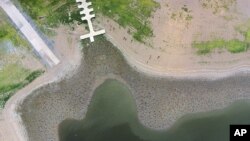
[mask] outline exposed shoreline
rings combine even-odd
[[[47,108],[46,105],[40,104],[39,100],[57,105],[50,100],[50,95],[39,93],[40,90],[44,91],[48,87],[50,94],[60,92],[60,83],[80,85],[83,80],[74,81],[71,79],[77,79],[76,75],[86,60],[78,56],[72,60],[71,55],[67,56],[67,51],[61,47],[64,53],[61,57],[64,58],[63,63],[49,71],[32,83],[20,91],[8,101],[4,110],[3,115],[9,132],[13,133],[15,140],[25,141],[29,138],[35,139],[38,137],[37,141],[45,139],[54,139],[58,141],[56,125],[66,118],[83,119],[87,110],[87,107],[91,100],[94,89],[106,79],[110,77],[124,82],[130,87],[137,105],[138,117],[141,123],[149,128],[161,130],[170,128],[175,122],[179,118],[188,113],[211,111],[211,110],[224,108],[237,99],[241,99],[245,98],[250,99],[250,91],[247,84],[243,84],[242,89],[240,84],[244,82],[248,82],[245,77],[250,77],[250,64],[247,64],[246,61],[237,62],[237,65],[226,67],[222,69],[215,68],[193,69],[166,69],[166,67],[162,69],[156,68],[152,65],[147,65],[132,55],[122,46],[123,42],[112,38],[110,34],[105,35],[119,51],[118,59],[123,58],[119,61],[115,62],[118,65],[102,66],[104,68],[94,68],[99,75],[93,76],[89,76],[85,83],[90,82],[88,89],[79,91],[84,93],[82,97],[76,90],[72,90],[73,97],[67,97],[65,101],[58,94],[59,100],[52,96],[51,99],[57,100],[61,102],[65,109],[58,107],[54,107],[57,111],[52,108],[44,112],[59,112],[50,117],[52,120],[53,126],[46,122],[41,115],[44,107]],[[29,125],[24,119],[30,116],[35,116],[30,124],[34,123],[34,125]],[[37,132],[35,126],[45,132],[38,136]],[[33,105],[35,101],[42,107],[38,107],[37,112]],[[227,86],[240,88],[229,88],[229,93],[223,91]],[[105,59],[105,55],[96,59],[101,62]],[[78,35],[76,35],[73,40],[74,43],[78,42]],[[72,102],[76,101],[76,104],[67,103],[67,99]],[[78,49],[75,53],[78,55],[82,53]],[[120,70],[118,66],[122,67],[125,64],[124,70]],[[202,89],[200,90],[192,89],[193,86]],[[214,95],[213,92],[222,93],[221,95]],[[187,92],[198,91],[193,95]],[[182,89],[185,83],[189,85]],[[208,96],[202,95],[208,91]],[[198,86],[201,82],[205,86]],[[239,91],[240,95],[233,95]],[[242,78],[243,82],[237,80]],[[83,75],[87,78],[87,73]],[[218,89],[216,85],[210,83],[218,84]],[[49,137],[44,135],[49,133]],[[80,71],[86,72],[86,69]],[[28,112],[34,112],[33,115]],[[112,25],[117,28],[119,26]],[[127,32],[122,30],[122,33]],[[132,76],[128,76],[132,73]],[[50,133],[47,131],[53,131]]]
[[[231,76],[241,73],[246,72],[250,72],[250,64],[235,65],[227,68],[221,69],[212,69],[214,68],[206,69],[199,69],[183,70],[173,69],[169,68],[168,70],[160,70],[153,67],[149,65],[145,65],[145,64],[135,59],[117,42],[109,35],[106,35],[107,39],[111,42],[112,42],[114,46],[118,48],[122,53],[122,55],[125,59],[129,65],[139,72],[143,73],[149,76],[160,77],[164,77],[168,78],[169,77],[173,78],[188,79],[204,79],[213,80],[220,79]]]
[[[185,78],[201,77],[203,78],[214,79],[226,77],[242,71],[249,71],[250,63],[249,64],[250,55],[249,51],[236,54],[232,54],[224,50],[213,50],[212,54],[201,55],[197,55],[196,50],[191,44],[195,41],[213,41],[213,39],[221,38],[225,40],[236,39],[242,39],[235,28],[245,23],[249,17],[249,12],[244,10],[250,3],[245,1],[238,2],[234,5],[237,12],[233,11],[224,11],[218,15],[214,14],[210,11],[212,9],[203,9],[199,0],[187,1],[156,0],[160,3],[161,7],[156,10],[150,19],[154,33],[153,37],[149,39],[145,39],[146,44],[140,43],[135,41],[129,32],[130,28],[124,28],[114,21],[100,14],[97,20],[102,23],[102,25],[106,30],[107,34],[106,35],[109,39],[122,53],[125,57],[128,63],[139,71],[151,75],[157,76]],[[174,21],[171,17],[171,13],[179,10],[185,4],[192,12],[193,19],[190,22],[188,28],[184,26],[186,21]],[[230,15],[237,18],[230,20],[223,19],[222,16]],[[196,34],[200,35],[196,39]]]
[[[119,51],[110,47],[107,48],[106,52],[112,52],[110,55],[103,53],[105,49],[96,47],[91,47],[84,51],[92,50],[90,56],[84,56],[86,60],[81,61],[86,65],[81,66],[80,72],[77,72],[77,76],[73,76],[58,83],[54,83],[45,87],[40,88],[31,95],[25,98],[24,102],[19,105],[18,111],[22,113],[22,119],[25,119],[24,124],[29,132],[29,137],[39,140],[47,139],[52,137],[56,140],[57,129],[53,128],[53,134],[48,132],[48,131],[52,132],[52,128],[66,118],[81,119],[85,116],[89,102],[91,101],[93,90],[107,77],[112,76],[111,77],[125,82],[130,87],[137,105],[138,117],[141,123],[149,128],[161,130],[168,128],[179,118],[188,113],[201,112],[224,108],[237,99],[246,98],[250,98],[248,85],[245,81],[249,81],[244,77],[249,76],[249,73],[223,78],[217,80],[197,79],[178,79],[171,77],[164,79],[157,76],[146,76],[135,70],[128,65],[124,64],[127,58],[121,59]],[[46,113],[55,113],[52,111],[57,111],[57,115],[52,115],[51,120],[47,121],[43,115]],[[45,132],[38,134],[32,131],[39,126]],[[38,107],[36,106],[38,101],[43,101],[48,104],[43,104]],[[237,86],[240,90],[240,94],[236,95],[238,91]],[[94,56],[95,59],[92,66],[91,63]],[[53,109],[49,108],[47,105],[55,108]],[[228,91],[226,87],[230,87]],[[32,115],[36,117],[28,117]],[[99,65],[95,63],[102,63]],[[72,87],[74,89],[68,89]],[[193,91],[195,93],[189,93]],[[59,108],[63,106],[63,109]],[[203,94],[207,92],[204,96]]]
[[[23,122],[19,112],[20,107],[23,103],[23,101],[32,95],[34,91],[48,85],[48,84],[59,83],[63,80],[66,79],[65,76],[66,75],[77,70],[77,66],[79,66],[79,61],[75,67],[71,68],[68,66],[62,64],[54,69],[48,72],[43,76],[27,87],[20,91],[12,98],[8,102],[4,110],[4,118],[9,120],[5,123],[10,123],[16,132],[18,137],[24,141],[27,140],[28,136],[26,132],[25,125]],[[151,77],[175,79],[190,79],[190,80],[194,79],[196,80],[203,79],[212,81],[234,76],[241,73],[246,73],[250,71],[250,67],[244,66],[239,68],[224,70],[216,70],[192,71],[180,73],[163,73],[159,71],[158,72],[138,62],[125,53],[123,51],[119,46],[115,46],[121,51],[121,54],[129,65],[139,73],[141,73]],[[164,129],[169,128],[171,124],[170,125],[158,128],[149,124],[144,117],[140,117],[140,111],[137,103],[138,116],[141,122],[146,126],[151,128],[160,130]],[[94,82],[97,83],[93,87],[92,91],[102,82],[99,80]],[[124,80],[114,75],[110,75],[115,79],[119,79],[117,80],[122,81]],[[61,69],[66,67],[72,71],[67,70],[66,72]],[[225,105],[217,109],[227,107]],[[50,74],[54,74],[53,78]],[[104,80],[107,78],[102,78],[100,79]],[[82,52],[79,49],[78,53]],[[79,116],[84,118],[84,115]],[[91,98],[90,96],[89,101],[90,103]],[[114,45],[118,45],[116,44],[113,42]],[[135,96],[135,101],[137,101],[136,98]],[[111,77],[106,77],[109,78]],[[110,37],[109,38],[110,41]]]

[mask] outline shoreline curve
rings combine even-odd
[[[229,67],[225,68],[203,69],[180,70],[174,69],[162,70],[156,69],[139,61],[140,60],[135,59],[127,53],[125,49],[109,35],[106,34],[106,36],[107,40],[111,42],[121,53],[122,55],[125,59],[128,64],[137,71],[141,73],[143,73],[149,76],[158,77],[170,78],[181,79],[200,79],[215,80],[224,78],[239,74],[239,73],[250,72],[250,64],[242,65],[236,65]]]
[[[129,66],[139,73],[143,73],[149,76],[158,77],[181,79],[200,79],[202,78],[212,80],[228,77],[243,72],[249,72],[250,70],[250,66],[247,65],[239,67],[234,67],[233,69],[219,70],[198,70],[188,71],[180,73],[170,73],[158,71],[155,71],[154,69],[144,65],[138,61],[137,60],[133,60],[127,53],[122,50],[121,46],[115,46],[117,45],[113,40],[112,42],[109,36],[107,37],[116,48],[120,51],[122,56]],[[24,99],[25,99],[29,96],[31,96],[34,91],[46,85],[59,82],[64,79],[69,73],[69,72],[76,71],[78,67],[77,66],[73,67],[71,67],[67,66],[72,69],[70,70],[66,70],[62,71],[62,67],[66,67],[62,64],[61,68],[55,69],[56,72],[53,72],[58,75],[56,76],[47,78],[47,80],[40,84],[30,89],[29,90],[29,86],[25,87],[24,89],[28,91],[30,92],[26,93],[23,93],[24,90],[19,91],[19,92],[10,99],[7,103],[3,113],[5,119],[8,119],[7,123],[11,124],[16,134],[20,140],[20,141],[24,141],[27,140],[27,135],[24,124],[23,124],[20,116],[17,110],[18,110]],[[46,74],[41,77],[46,77]],[[35,81],[34,83],[31,83],[34,85]],[[47,73],[51,73],[51,70],[50,72]],[[141,124],[145,125],[144,123]],[[59,72],[61,73],[56,73]]]

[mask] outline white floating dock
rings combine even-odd
[[[105,33],[105,30],[94,31],[93,25],[91,19],[95,17],[95,14],[91,14],[92,11],[93,13],[93,8],[88,8],[93,4],[90,2],[85,1],[87,0],[76,0],[77,3],[81,3],[78,5],[78,9],[79,8],[84,10],[80,11],[80,14],[85,16],[81,18],[84,22],[86,20],[88,24],[89,29],[89,33],[85,35],[83,35],[79,38],[82,39],[90,38],[90,41],[93,42],[94,42],[94,36],[100,35]]]

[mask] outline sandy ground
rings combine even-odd
[[[128,29],[121,28],[118,24],[111,20],[104,17],[99,20],[103,25],[110,39],[129,59],[137,62],[137,67],[139,64],[141,71],[148,72],[151,74],[157,74],[171,76],[178,76],[195,75],[199,72],[204,72],[203,75],[209,71],[213,71],[216,73],[220,72],[224,73],[224,70],[240,68],[247,68],[250,64],[249,60],[250,56],[249,52],[236,54],[232,54],[224,50],[220,51],[216,51],[213,53],[208,55],[202,56],[197,55],[195,49],[191,47],[191,44],[194,40],[199,41],[205,41],[217,38],[223,38],[227,40],[236,38],[237,39],[241,39],[243,38],[234,28],[245,22],[250,18],[249,12],[246,8],[250,5],[250,1],[238,1],[236,5],[234,5],[231,11],[223,11],[214,15],[211,9],[203,9],[198,0],[189,1],[191,0],[172,1],[170,0],[156,0],[161,4],[161,8],[156,11],[151,20],[154,33],[154,37],[146,41],[152,46],[141,44],[133,40],[131,36],[127,32]],[[179,11],[184,4],[191,10],[192,20],[188,22],[182,19],[174,20],[171,18],[171,14]],[[231,17],[232,19],[228,20],[224,17]]]
[[[54,39],[55,43],[55,49],[62,63],[51,69],[47,69],[44,75],[40,77],[26,87],[15,94],[7,103],[2,114],[0,116],[0,141],[27,141],[25,130],[22,124],[20,117],[16,112],[16,110],[22,101],[26,96],[30,95],[32,91],[42,86],[42,85],[58,81],[63,78],[68,77],[74,74],[74,72],[79,65],[81,56],[79,46],[79,34],[69,33],[69,29],[64,27],[60,27],[57,31],[57,35]]]

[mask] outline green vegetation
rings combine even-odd
[[[249,28],[245,31],[239,31],[244,35],[245,39],[243,41],[237,40],[239,39],[235,39],[227,41],[226,41],[222,39],[216,39],[212,41],[196,42],[193,43],[192,46],[198,49],[197,53],[200,54],[207,54],[211,52],[213,50],[217,48],[222,49],[227,49],[229,52],[234,53],[238,53],[247,51],[250,46],[250,28]]]
[[[22,48],[18,50],[26,50],[30,49],[29,46],[28,42],[18,34],[16,29],[10,24],[9,24],[7,19],[3,13],[4,12],[0,11],[0,43],[5,42],[3,41],[12,42],[14,46],[5,46],[5,44],[1,44],[0,49],[0,109],[4,107],[4,105],[9,98],[18,90],[25,86],[43,73],[41,70],[32,72],[29,70],[24,68],[18,63],[21,58],[22,60],[22,56],[19,56],[17,52],[10,52],[6,51],[12,48],[22,47]]]
[[[43,71],[39,70],[31,72],[29,70],[25,69],[19,65],[15,64],[11,64],[4,67],[3,68],[0,72],[0,108],[4,108],[3,107],[6,102],[17,90],[22,88],[31,82],[43,73]]]
[[[154,10],[159,6],[159,4],[152,0],[111,0],[107,1],[101,0],[92,0],[94,8],[98,11],[104,15],[109,17],[118,22],[121,26],[125,27],[129,27],[133,29],[134,30],[133,37],[138,41],[143,42],[143,40],[147,37],[151,37],[153,34],[152,30],[148,21],[148,19],[151,15]]]
[[[138,41],[143,42],[144,38],[153,36],[152,28],[151,30],[148,19],[151,15],[151,13],[160,5],[152,0],[111,0],[107,1],[103,0],[92,0],[93,6],[96,11],[118,22],[121,26],[126,27],[132,28],[133,33],[133,37]],[[39,25],[43,25],[51,27],[55,27],[61,24],[68,24],[76,22],[82,23],[80,14],[76,4],[75,0],[19,0],[22,6]]]
[[[4,12],[0,10],[0,42],[5,41],[10,41],[17,47],[22,47],[28,49],[29,49],[29,44],[25,39],[20,36],[20,34],[17,34],[17,30],[10,24],[9,23],[7,17],[2,13]]]
[[[16,29],[12,26],[8,24],[7,23],[0,20],[0,42],[5,41],[3,40],[7,40],[12,41],[13,44],[18,47],[23,47],[28,48],[29,46],[28,42],[25,40],[18,34],[17,33]]]
[[[23,8],[36,22],[39,26],[52,27],[56,27],[60,25],[61,24],[68,24],[72,23],[76,21],[82,23],[80,13],[79,15],[79,10],[77,7],[76,1],[74,0],[18,0]],[[68,16],[71,15],[70,17]]]
[[[247,51],[247,50],[249,47],[249,45],[245,42],[237,40],[231,40],[227,42],[226,47],[229,52],[233,53],[237,53]]]
[[[209,53],[213,50],[217,48],[222,49],[226,49],[230,52],[233,53],[237,53],[246,51],[249,47],[249,43],[248,45],[246,42],[238,40],[231,40],[227,41],[220,39],[215,39],[217,40],[201,42],[197,43],[193,43],[193,46],[198,49],[197,53],[200,54],[205,54]]]
[[[250,28],[248,31],[244,33],[245,35],[245,42],[250,43]]]

